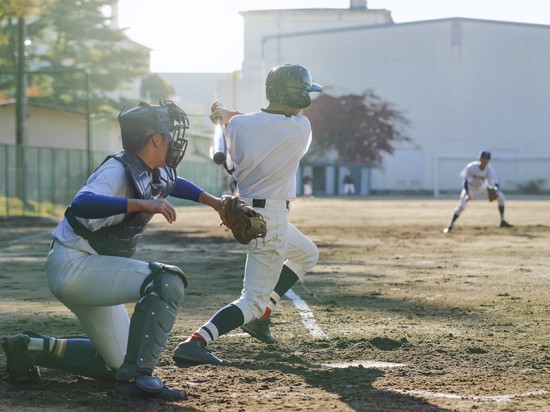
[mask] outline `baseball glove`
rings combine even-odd
[[[237,196],[223,195],[218,212],[222,221],[221,225],[226,225],[226,231],[231,230],[234,237],[239,243],[246,245],[250,243],[253,239],[261,238],[265,238],[267,232],[266,223],[264,217],[243,200]]]
[[[498,198],[498,196],[497,189],[496,189],[492,187],[487,187],[488,198],[490,202],[491,202]]]

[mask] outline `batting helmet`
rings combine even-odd
[[[118,117],[121,130],[122,144],[124,149],[134,152],[136,152],[146,144],[148,138],[156,133],[160,133],[171,142],[166,161],[167,166],[175,168],[179,163],[183,157],[187,146],[188,139],[185,138],[185,132],[189,127],[189,123],[188,118],[185,112],[170,100],[159,101],[159,106],[141,102],[138,106],[128,110],[122,109]]]
[[[313,82],[309,71],[301,65],[293,64],[285,64],[271,69],[266,78],[266,96],[269,101],[281,103],[291,107],[300,109],[308,107],[311,103],[310,92],[320,92],[324,89],[322,86]]]

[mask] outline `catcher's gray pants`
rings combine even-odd
[[[315,244],[288,221],[288,209],[286,200],[272,200],[268,199],[265,208],[255,208],[265,217],[267,228],[267,234],[265,239],[253,240],[247,247],[247,255],[243,286],[240,298],[232,303],[239,307],[243,313],[245,323],[262,316],[268,304],[272,292],[279,278],[283,265],[287,266],[300,278],[313,269],[319,257],[319,252]],[[252,204],[252,199],[243,198],[247,203]]]
[[[127,348],[130,318],[123,304],[137,302],[140,298],[140,287],[145,279],[151,272],[148,263],[132,259],[120,257],[96,255],[65,247],[59,241],[55,241],[46,261],[46,274],[49,286],[53,294],[77,316],[84,330],[102,357],[110,367],[118,369],[123,362]]]

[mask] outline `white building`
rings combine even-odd
[[[373,170],[368,185],[371,191],[433,191],[437,195],[440,190],[457,192],[460,182],[459,173],[467,162],[474,159],[482,149],[493,152],[493,162],[505,190],[514,190],[527,182],[542,178],[547,180],[544,187],[550,189],[550,133],[547,122],[550,105],[550,83],[547,79],[550,68],[550,26],[458,18],[395,24],[389,11],[366,9],[366,1],[353,1],[349,9],[268,10],[242,12],[245,30],[243,67],[239,79],[220,80],[215,94],[224,102],[233,102],[239,111],[257,110],[265,104],[264,80],[269,68],[282,63],[299,63],[310,69],[315,82],[323,85],[331,95],[356,94],[369,90],[396,106],[412,122],[408,134],[413,141],[398,148],[392,156],[386,156],[384,170]]]

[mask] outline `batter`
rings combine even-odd
[[[172,358],[181,366],[206,363],[221,365],[229,363],[206,350],[207,343],[240,326],[254,337],[269,343],[276,341],[269,329],[270,315],[283,295],[316,264],[319,254],[317,246],[288,221],[290,202],[296,198],[296,175],[300,160],[308,150],[311,140],[311,124],[301,111],[311,103],[309,92],[320,92],[322,87],[312,82],[309,71],[300,65],[289,64],[272,68],[266,79],[267,107],[258,112],[243,114],[227,110],[215,101],[211,118],[221,117],[226,125],[226,136],[228,147],[228,160],[226,166],[236,180],[239,196],[264,216],[267,226],[266,239],[248,244],[243,286],[240,297],[220,310],[176,348]]]

